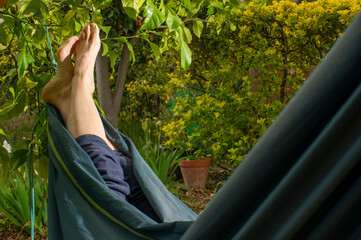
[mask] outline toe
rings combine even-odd
[[[99,34],[99,29],[97,25],[98,24],[92,23],[91,22],[90,27],[91,32],[97,35]]]
[[[82,31],[79,35],[79,37],[80,41],[84,41],[86,37],[85,33],[83,32]]]
[[[97,40],[99,40],[99,30],[98,26],[94,23],[92,23],[91,25],[90,23],[91,37],[91,41],[93,42]]]
[[[78,36],[73,36],[69,38],[66,42],[66,44],[71,44],[72,45],[78,40]]]
[[[79,37],[78,39],[73,45],[70,52],[70,57],[72,58],[76,51],[76,49],[77,49],[80,42],[79,41]]]
[[[64,44],[59,48],[57,52],[58,62],[63,62],[71,53],[73,46],[78,39],[78,37],[74,36],[68,39],[65,44]]]
[[[88,40],[90,36],[90,25],[88,24],[84,27],[83,31],[85,35],[86,40]]]

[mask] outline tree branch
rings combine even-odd
[[[112,101],[112,95],[109,80],[109,74],[108,69],[109,65],[107,56],[102,56],[101,53],[103,52],[102,47],[101,47],[96,60],[96,70],[97,88],[99,100],[99,104],[107,116],[110,111],[111,111]]]
[[[113,98],[113,102],[115,106],[116,109],[119,109],[121,101],[124,91],[125,84],[127,71],[129,63],[130,54],[130,50],[128,48],[126,44],[124,44],[121,56],[121,58],[117,73],[117,77],[115,89]],[[137,38],[131,38],[129,42],[133,45],[137,40]]]

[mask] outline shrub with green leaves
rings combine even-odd
[[[178,166],[178,162],[182,159],[179,157],[183,154],[184,150],[179,148],[173,149],[164,149],[161,144],[162,143],[162,139],[160,131],[159,126],[148,122],[149,121],[145,120],[142,125],[143,134],[134,136],[134,140],[139,143],[139,152],[144,159],[160,180],[166,185],[170,184],[175,177],[175,171]]]
[[[181,140],[192,150],[196,150],[196,155],[211,155],[217,162],[224,161],[235,164],[239,163],[272,122],[285,105],[300,87],[310,73],[326,54],[328,50],[361,8],[360,1],[319,0],[311,3],[304,2],[298,5],[289,1],[275,1],[271,4],[261,6],[257,3],[251,2],[239,13],[238,17],[227,23],[235,26],[223,31],[219,29],[219,22],[209,21],[209,31],[203,33],[202,39],[192,44],[193,56],[193,64],[186,74],[180,71],[170,73],[171,79],[168,83],[169,88],[181,93],[174,100],[176,104],[173,109],[174,117],[162,130],[168,139],[165,146],[170,147],[177,146]]]

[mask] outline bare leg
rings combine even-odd
[[[57,53],[58,61],[58,70],[55,76],[44,88],[41,95],[44,101],[57,107],[61,114],[67,128],[74,138],[78,137],[85,134],[91,134],[96,135],[103,139],[112,150],[116,149],[111,142],[107,138],[99,114],[92,98],[94,90],[94,65],[97,54],[100,48],[99,31],[98,27],[94,24],[90,24],[85,27],[80,34],[80,37],[72,37],[63,45],[59,49]],[[71,59],[75,52],[76,63],[74,69]]]
[[[67,128],[74,138],[87,134],[92,134],[100,137],[107,143],[110,148],[114,150],[116,149],[111,142],[107,139],[102,122],[95,104],[92,97],[95,88],[94,85],[94,67],[96,58],[100,48],[99,30],[96,24],[89,24],[83,28],[75,48],[75,57],[74,76],[71,83],[71,87],[69,111],[67,118]]]

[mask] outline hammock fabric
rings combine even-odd
[[[155,210],[165,223],[157,224],[129,204],[117,198],[102,180],[86,154],[76,143],[64,127],[58,111],[49,105],[50,174],[49,179],[49,239],[139,239],[143,238],[168,239],[360,239],[361,233],[361,133],[361,15],[359,14],[316,69],[311,76],[236,170],[196,220],[196,215],[170,193],[166,189],[147,166],[129,139],[116,131],[104,119],[104,125],[109,137],[119,148],[132,157],[137,178]]]
[[[164,223],[158,224],[133,206],[122,199],[112,191],[108,187],[93,164],[90,158],[65,128],[59,111],[54,106],[48,105],[49,127],[48,131],[50,148],[49,155],[49,230],[49,239],[172,239],[178,239],[197,216],[197,215],[172,194],[165,187],[141,157],[131,140],[117,132],[107,121],[103,119],[104,126],[109,138],[119,149],[133,160],[135,174],[142,188],[151,204]]]

